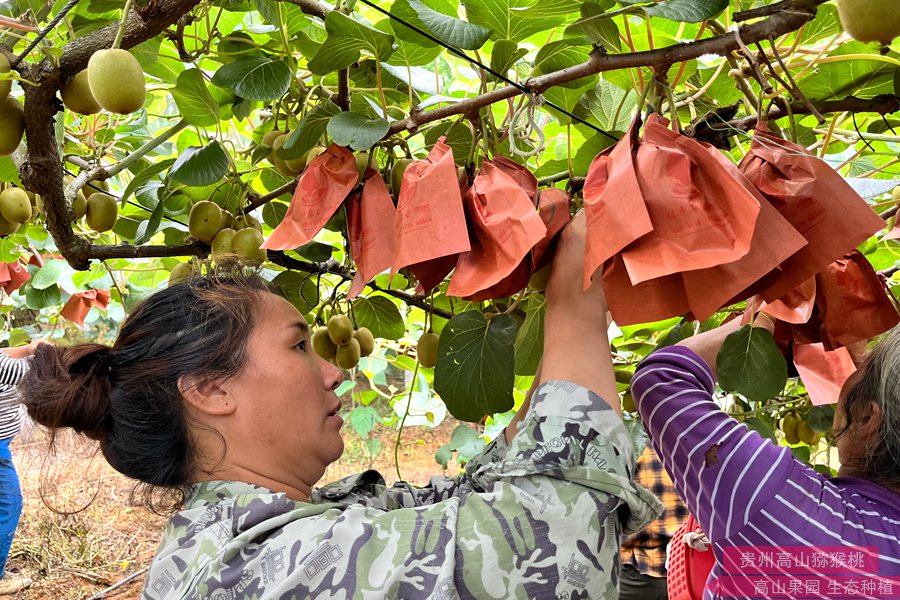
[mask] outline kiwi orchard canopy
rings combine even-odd
[[[7,270],[3,337],[15,346],[34,336],[66,336],[56,317],[74,314],[88,336],[106,336],[141,297],[231,253],[241,255],[274,281],[313,326],[315,351],[356,372],[355,406],[348,422],[373,449],[372,413],[397,423],[407,411],[421,422],[437,423],[434,394],[475,421],[486,417],[484,434],[490,438],[509,417],[492,415],[520,403],[540,360],[547,262],[557,233],[575,210],[585,205],[590,221],[588,280],[603,282],[621,333],[613,342],[623,383],[649,350],[717,324],[754,295],[771,306],[790,303],[792,290],[812,278],[836,284],[828,295],[811,297],[806,319],[789,325],[795,361],[818,342],[825,353],[895,323],[896,240],[886,234],[895,225],[899,96],[895,90],[900,13],[879,0],[787,0],[753,8],[744,0],[638,2],[459,0],[325,2],[201,3],[191,0],[101,6],[93,2],[65,3],[35,14],[26,0],[10,0],[0,8],[0,260]],[[734,412],[765,435],[779,436],[786,415],[792,441],[800,421],[819,434],[831,429],[831,407],[811,405],[803,378],[790,377],[775,339],[755,339],[725,363],[769,365],[733,376]],[[440,462],[474,455],[482,437],[465,428],[437,455]],[[872,319],[840,321],[833,307],[859,301],[872,310]],[[863,299],[847,296],[847,279],[866,282]],[[409,410],[376,410],[403,397]],[[389,371],[404,389],[385,392]],[[834,223],[848,225],[846,236],[834,236]],[[827,179],[828,196],[809,186]],[[740,193],[715,197],[715,186]],[[866,191],[861,199],[842,178]],[[693,227],[692,243],[677,238]],[[393,369],[417,373],[396,379]],[[799,330],[817,332],[798,341]]]

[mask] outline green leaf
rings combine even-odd
[[[478,432],[467,426],[462,424],[457,426],[451,434],[449,445],[451,449],[456,451],[460,460],[466,462],[482,451],[485,445],[484,439]]]
[[[281,223],[284,218],[288,208],[288,203],[271,201],[265,204],[262,211],[263,221],[265,224],[274,229]]]
[[[560,70],[587,62],[589,52],[587,47],[573,45],[573,40],[561,40],[544,45],[539,51],[534,61],[532,74],[536,76]],[[560,85],[569,88],[581,88],[587,85],[594,85],[598,79],[599,75],[590,75]]]
[[[148,242],[151,238],[159,229],[165,210],[165,202],[158,201],[149,219],[141,223],[138,227],[135,237],[135,244],[139,245]]]
[[[392,340],[396,340],[402,338],[406,330],[403,318],[395,304],[388,297],[375,295],[367,297],[360,297],[353,301],[353,313],[358,327],[367,327],[372,333],[374,337]]]
[[[602,79],[593,89],[584,94],[581,104],[588,109],[602,129],[610,131],[616,130],[621,131],[626,130],[633,118],[637,104],[637,94],[631,91],[627,92],[621,88]]]
[[[359,437],[364,438],[374,429],[380,418],[376,410],[370,406],[358,406],[351,411],[349,415],[349,421],[355,432]]]
[[[410,43],[421,48],[432,48],[437,46],[434,42],[407,25],[400,22],[400,20],[420,30],[427,31],[427,27],[420,18],[417,12],[406,1],[395,1],[392,5],[390,11],[392,18],[386,20],[389,28],[398,40]],[[419,0],[419,3],[434,11],[444,15],[458,15],[458,0]]]
[[[749,428],[758,432],[763,437],[777,443],[776,433],[769,423],[762,419],[756,416],[747,418],[744,422]]]
[[[415,13],[426,31],[438,39],[456,48],[468,50],[478,50],[489,38],[491,33],[489,29],[433,10],[418,0],[396,0],[390,12],[401,11],[407,6]]]
[[[363,114],[351,112],[341,112],[330,119],[327,126],[327,131],[334,143],[343,146],[348,146],[356,151],[369,149],[387,134],[390,128],[390,123],[382,118],[371,119]]]
[[[331,101],[326,101],[316,106],[304,115],[299,126],[288,135],[280,150],[280,156],[286,160],[294,159],[302,157],[319,142],[326,131],[330,119],[341,112],[339,107]]]
[[[449,462],[453,456],[453,452],[448,444],[444,444],[436,451],[434,456],[435,460],[443,469],[447,469]]]
[[[668,0],[644,8],[646,14],[679,22],[698,23],[714,17],[723,11],[728,5],[728,0]]]
[[[295,271],[284,271],[275,277],[271,282],[280,288],[284,293],[287,299],[302,313],[306,313],[312,310],[319,304],[320,298],[315,276],[308,273],[303,273]]]
[[[0,181],[11,183],[17,186],[21,185],[16,165],[9,156],[0,156]]]
[[[346,68],[359,61],[361,51],[366,50],[379,62],[386,60],[392,53],[393,37],[362,24],[334,9],[326,16],[325,24],[328,37],[308,63],[309,70],[315,75],[326,75],[334,71]]]
[[[767,400],[783,390],[787,377],[787,365],[772,336],[767,330],[746,325],[726,338],[717,356],[716,361],[719,383],[723,390],[731,392],[738,392],[750,400],[759,401]]]
[[[541,358],[543,349],[544,319],[546,304],[544,296],[535,295],[530,298],[527,306],[525,319],[518,331],[515,342],[515,374],[522,376],[531,376],[535,374]]]
[[[169,175],[172,179],[190,186],[199,186],[210,185],[221,180],[227,172],[230,162],[230,158],[221,143],[217,141],[213,141],[204,147],[193,146],[188,148],[180,155],[171,168]]]
[[[834,422],[835,412],[835,405],[825,405],[813,406],[807,416],[807,420],[811,428],[815,431],[823,433],[832,431]]]
[[[492,70],[505,76],[511,68],[529,52],[526,48],[520,48],[516,42],[504,39],[496,41],[493,46],[490,59],[490,66]],[[487,74],[492,80],[496,79],[493,75]]]
[[[581,5],[581,14],[582,18],[566,28],[566,37],[578,37],[590,43],[598,44],[621,52],[621,43],[618,26],[613,19],[604,15],[604,10],[601,6],[587,2]]]
[[[469,22],[480,25],[491,31],[492,40],[506,39],[519,42],[535,33],[547,31],[566,21],[566,14],[574,12],[578,9],[578,4],[569,0],[543,0],[539,2],[532,0],[463,0]]]
[[[181,114],[185,121],[193,126],[205,127],[215,125],[219,119],[219,106],[210,93],[199,69],[192,68],[182,72],[178,77],[175,87],[170,90]]]
[[[252,100],[269,101],[277,99],[284,95],[288,90],[292,76],[290,69],[285,63],[264,57],[245,57],[224,65],[213,76],[212,82],[219,87],[230,89],[238,96]]]
[[[124,208],[128,199],[140,188],[159,174],[168,169],[176,162],[176,159],[166,159],[147,167],[136,174],[127,185],[120,198],[120,205]]]
[[[454,316],[443,328],[439,343],[437,364],[434,375],[434,386],[452,415],[462,421],[477,422],[487,415],[504,412],[512,408],[514,403],[512,392],[514,381],[514,345],[517,327],[514,319],[508,315],[500,314],[488,322],[480,311],[470,310]]]
[[[43,289],[34,288],[33,284],[26,288],[25,294],[26,306],[33,310],[38,310],[60,304],[61,300],[61,293],[59,287],[54,284]]]
[[[65,260],[51,259],[46,262],[38,271],[32,279],[30,283],[32,288],[36,290],[43,290],[55,285],[66,271],[74,271]]]

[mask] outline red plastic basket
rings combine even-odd
[[[702,600],[704,589],[709,575],[715,563],[714,553],[710,547],[707,551],[698,551],[683,543],[682,539],[685,534],[692,532],[702,535],[703,531],[693,516],[689,516],[688,520],[675,532],[671,542],[667,575],[667,585],[669,600]]]

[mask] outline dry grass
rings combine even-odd
[[[92,443],[72,434],[62,434],[57,439],[55,452],[48,453],[46,435],[42,430],[24,430],[11,447],[22,484],[24,500],[23,513],[7,567],[35,579],[33,585],[14,597],[22,600],[55,599],[89,599],[133,574],[139,574],[134,580],[107,594],[104,598],[138,598],[143,581],[142,570],[148,566],[159,542],[166,520],[131,501],[132,482],[111,469]],[[447,440],[457,422],[449,420],[432,432],[416,429],[407,431],[399,454],[403,478],[422,485],[440,469],[433,459],[433,452]],[[352,439],[353,434],[345,426],[345,437],[348,441],[344,461],[329,468],[324,481],[332,481],[370,467],[360,444]],[[394,431],[380,431],[383,449],[371,465],[391,481],[396,478],[392,452]]]

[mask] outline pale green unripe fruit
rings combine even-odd
[[[89,84],[87,70],[83,70],[75,76],[71,82],[62,88],[61,94],[64,105],[71,110],[82,115],[89,115],[94,114],[100,111],[101,107],[94,97]]]
[[[345,315],[334,315],[328,321],[327,326],[327,330],[330,338],[335,344],[339,346],[347,344],[352,338],[354,329],[351,320]]]
[[[420,338],[417,345],[417,354],[418,360],[421,366],[427,368],[432,368],[436,365],[439,340],[438,334],[431,332],[426,332]]]
[[[0,214],[8,221],[14,223],[24,223],[32,218],[32,208],[31,201],[27,193],[19,188],[13,187],[5,190],[0,194]]]
[[[121,114],[129,114],[142,108],[146,98],[146,90],[144,73],[137,59],[126,50],[120,49],[98,50],[90,57],[87,70],[91,92],[100,106],[111,112]]]
[[[841,24],[844,30],[855,39],[864,42],[879,42],[885,46],[900,34],[900,8],[897,3],[887,0],[838,0],[838,11]]]
[[[233,241],[236,231],[230,228],[222,229],[216,234],[211,243],[211,252],[214,254],[229,254],[234,252]]]
[[[346,344],[337,346],[335,357],[335,363],[340,367],[344,369],[351,369],[358,365],[360,357],[360,345],[356,339],[351,338]]]
[[[116,223],[118,211],[118,205],[115,199],[107,193],[99,192],[91,195],[87,200],[86,215],[86,222],[89,228],[97,232],[103,232],[112,229]]]
[[[11,90],[12,83],[12,79],[0,80],[0,101],[4,100],[9,94]],[[0,74],[8,73],[11,72],[11,67],[9,62],[5,55],[0,54]]]
[[[7,97],[4,99],[0,100],[0,156],[12,154],[19,145],[23,137],[25,128],[24,109],[21,103],[13,97]]]
[[[221,209],[214,203],[210,201],[199,201],[192,206],[189,216],[189,232],[194,238],[207,243],[211,242],[221,228],[222,218]]]

